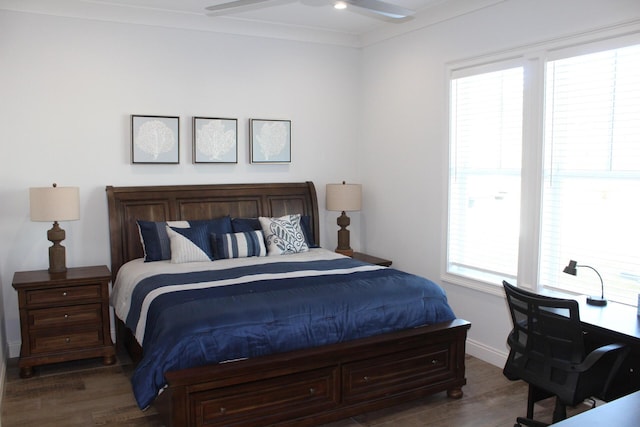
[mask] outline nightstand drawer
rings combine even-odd
[[[47,309],[37,309],[28,311],[28,318],[29,326],[35,329],[39,328],[71,326],[76,325],[99,324],[102,322],[102,304],[88,304],[82,305],[59,307]]]
[[[103,344],[103,338],[100,328],[90,330],[70,331],[66,333],[52,335],[46,334],[33,333],[30,337],[31,341],[31,354],[44,353],[77,349],[88,347],[98,346]]]
[[[89,285],[55,288],[36,290],[31,290],[26,292],[26,300],[28,306],[74,303],[90,300],[100,300],[101,296],[101,288],[100,284],[93,284]]]

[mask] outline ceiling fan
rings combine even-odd
[[[336,6],[341,2],[343,9],[346,5],[350,5],[367,10],[373,13],[387,18],[396,19],[402,19],[415,15],[414,11],[379,0],[331,0]],[[281,1],[275,0],[233,0],[231,1],[206,7],[207,15],[212,16],[221,15],[235,11],[237,12],[256,8],[261,3],[284,3]],[[263,5],[268,7],[268,4]]]

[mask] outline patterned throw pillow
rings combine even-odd
[[[209,239],[209,235],[207,227],[203,226],[198,227],[182,228],[166,226],[166,231],[170,240],[171,252],[171,262],[174,263],[200,262],[213,260],[213,256]]]
[[[300,224],[301,220],[301,216],[298,214],[294,215],[288,215],[278,218],[258,217],[265,237],[268,255],[277,255],[304,252],[309,250],[305,237]]]
[[[261,230],[262,228],[258,218],[232,218],[231,220],[233,232],[241,232],[255,230]],[[301,215],[300,225],[305,236],[307,244],[309,248],[315,248],[320,247],[315,242],[312,230],[311,217],[308,215]]]
[[[214,259],[223,259],[249,257],[257,256],[258,257],[267,255],[267,251],[265,246],[263,234],[261,230],[252,230],[252,231],[233,233],[221,234],[211,234],[211,241],[213,249]]]

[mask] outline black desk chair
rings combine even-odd
[[[517,418],[516,427],[522,424],[533,427],[549,425],[533,420],[534,403],[542,399],[552,396],[556,397],[553,419],[554,423],[566,418],[566,406],[574,406],[588,398],[604,395],[628,351],[622,344],[612,344],[595,349],[588,354],[580,321],[578,304],[576,300],[554,298],[540,295],[517,288],[505,281],[503,283],[513,323],[513,328],[508,337],[510,352],[503,370],[504,375],[511,380],[523,380],[529,384],[527,411],[527,418]]]

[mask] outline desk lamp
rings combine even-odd
[[[338,234],[338,246],[335,251],[344,255],[353,256],[353,251],[350,246],[350,232],[346,228],[350,223],[350,219],[345,212],[350,211],[359,211],[361,208],[362,193],[360,184],[347,184],[343,180],[342,184],[327,184],[326,189],[326,209],[332,211],[342,211],[341,215],[337,218],[337,223],[340,227]]]
[[[601,284],[601,296],[587,296],[587,303],[591,305],[599,306],[603,306],[607,305],[607,301],[604,297],[604,287],[603,280],[601,276],[596,269],[590,266],[586,265],[577,265],[577,262],[573,260],[570,260],[569,264],[564,268],[563,272],[577,277],[577,267],[585,267],[590,269],[594,271],[598,276],[600,280]]]
[[[54,182],[53,187],[44,187],[30,188],[30,217],[32,221],[53,221],[53,226],[47,233],[47,237],[53,244],[49,249],[49,273],[62,273],[66,272],[66,260],[65,247],[59,243],[65,239],[65,231],[59,227],[58,221],[64,221],[77,220],[80,218],[79,195],[79,187],[58,187]]]

